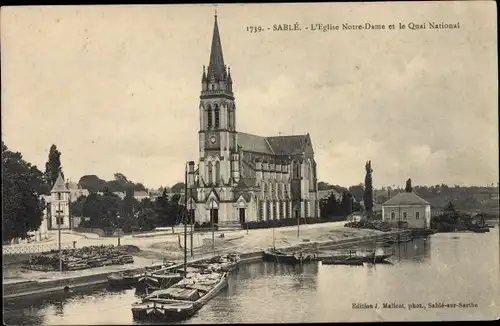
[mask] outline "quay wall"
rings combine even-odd
[[[116,272],[104,272],[96,274],[83,276],[62,278],[54,280],[26,281],[7,284],[3,284],[4,290],[4,300],[7,301],[29,297],[35,297],[42,296],[53,293],[64,293],[66,288],[72,291],[85,288],[107,284],[107,276]],[[394,231],[372,235],[359,237],[355,237],[338,240],[307,242],[292,246],[285,246],[278,247],[276,248],[287,252],[305,250],[313,250],[325,248],[339,248],[372,241],[378,239],[399,234],[410,233],[406,230],[401,231]],[[239,253],[241,259],[241,263],[248,263],[263,260],[263,250],[254,251]],[[129,268],[125,271],[137,271],[144,270],[145,266]],[[187,261],[193,263],[209,257],[203,257]]]

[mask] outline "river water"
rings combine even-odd
[[[499,225],[486,234],[466,233],[443,233],[397,246],[393,250],[392,265],[360,266],[339,266],[312,264],[294,267],[260,262],[240,266],[238,273],[231,277],[228,287],[185,323],[266,323],[384,321],[423,321],[497,319],[500,314]],[[132,324],[131,303],[137,300],[134,290],[113,291],[101,288],[73,294],[48,298],[40,302],[13,303],[4,307],[4,322],[9,325],[81,325]],[[455,308],[438,307],[430,308],[429,303],[457,304]],[[405,304],[405,308],[382,308],[383,303]],[[352,308],[355,303],[374,306],[372,308]],[[410,304],[421,304],[424,308],[408,309]],[[461,302],[473,307],[457,307]]]

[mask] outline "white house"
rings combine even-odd
[[[51,191],[49,217],[50,215],[48,229],[58,229],[58,225],[60,224],[61,229],[71,229],[70,220],[70,211],[69,213],[70,195],[71,193],[61,174],[59,174],[57,179]]]
[[[430,228],[431,210],[430,204],[425,200],[412,192],[401,192],[396,195],[387,201],[382,206],[382,217],[383,221],[390,222],[391,224],[395,224],[399,222],[407,222],[409,228]]]

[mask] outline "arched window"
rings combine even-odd
[[[209,162],[208,167],[208,182],[209,184],[213,183],[213,171],[212,162]]]
[[[228,109],[228,128],[232,128],[232,111],[230,107]]]
[[[260,202],[259,218],[261,222],[264,218],[264,212],[265,214],[264,206],[265,202],[263,201]]]
[[[207,111],[208,111],[207,126],[209,128],[213,127],[212,126],[212,110],[210,106],[208,106]]]
[[[220,172],[220,163],[218,160],[215,165],[216,179],[216,183],[219,184],[220,182],[220,177],[221,179]]]
[[[264,195],[267,195],[268,193],[268,187],[266,182],[264,185]]]
[[[220,122],[220,111],[218,106],[216,103],[214,111],[215,115],[215,124],[214,122],[215,128],[219,128]]]
[[[300,176],[300,166],[299,162],[295,161],[291,164],[293,164],[293,173],[292,177],[295,178],[299,178]]]
[[[310,189],[314,189],[314,176],[313,167],[313,163],[309,161],[308,167],[309,169],[308,173],[309,175],[309,185]]]

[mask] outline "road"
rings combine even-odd
[[[219,231],[215,231],[216,243],[221,242],[219,237],[221,233],[224,233],[224,238],[227,243],[231,242],[231,244],[222,246],[225,248],[231,247],[235,250],[257,250],[271,246],[273,243],[273,228],[266,229]],[[319,233],[329,232],[343,228],[345,221],[338,222],[324,223],[304,225],[300,225],[300,238],[296,237],[297,226],[283,227],[274,229],[274,236],[276,244],[291,244],[300,242],[304,239],[317,237]],[[131,235],[125,235],[120,238],[121,245],[133,245],[143,250],[161,253],[178,249],[179,234],[167,234],[153,237],[134,237]],[[99,237],[98,235],[90,233],[80,233],[64,230],[61,233],[61,242],[67,244],[76,241],[76,248],[87,246],[100,245],[117,245],[119,240],[115,237]],[[51,239],[38,243],[12,245],[16,247],[28,246],[35,247],[39,244],[40,250],[43,251],[50,247],[52,249],[57,248],[58,240],[58,230],[52,230],[48,232]],[[195,233],[193,239],[193,248],[202,247],[204,239],[212,239],[212,232],[204,232],[202,233]],[[188,239],[188,249],[190,246],[190,239]],[[226,241],[237,238],[235,241]],[[181,236],[181,244],[183,244],[183,240]]]

